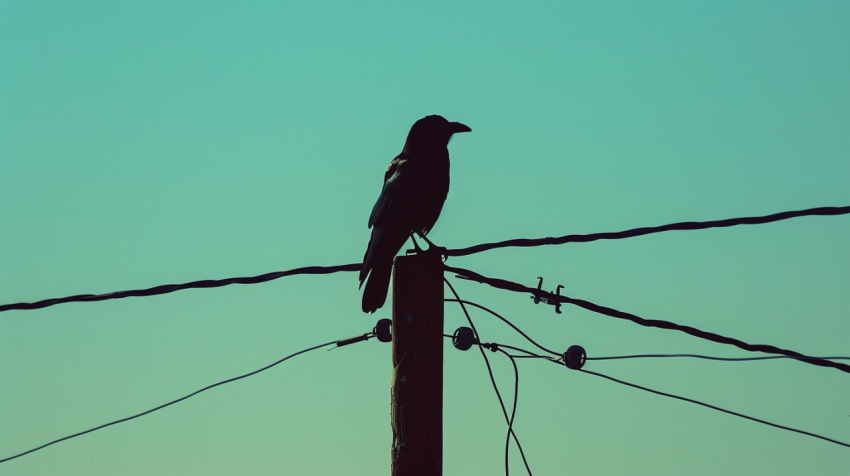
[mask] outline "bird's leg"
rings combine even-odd
[[[422,239],[428,243],[429,247],[428,251],[431,252],[438,251],[443,257],[447,258],[447,247],[441,247],[436,245],[428,239],[425,235],[419,234]]]
[[[429,249],[432,248],[438,248],[426,237],[428,236],[420,235],[421,238],[429,245]]]
[[[409,250],[411,249],[406,250],[406,255],[421,254],[423,251],[418,244],[415,238],[415,234],[411,231],[410,237],[413,243],[415,249],[413,250]]]

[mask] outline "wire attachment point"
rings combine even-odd
[[[374,336],[372,332],[363,334],[336,341],[336,348],[352,344],[359,342],[365,341]]]
[[[380,319],[376,324],[372,331],[373,335],[377,337],[380,342],[387,343],[392,341],[392,321],[389,319]]]
[[[531,298],[535,304],[543,303],[555,306],[555,312],[558,314],[562,314],[561,307],[561,302],[558,300],[545,298],[535,294],[531,296]],[[543,293],[542,287],[543,277],[538,277],[538,283],[537,290]],[[565,287],[562,285],[558,285],[554,293],[556,296],[560,296],[560,290]]]
[[[470,327],[459,327],[454,333],[452,337],[452,343],[455,348],[461,351],[468,351],[477,341],[475,337],[474,332]]]
[[[579,345],[571,345],[563,355],[564,362],[567,367],[573,370],[580,370],[586,362],[586,353],[584,348]]]
[[[500,350],[499,345],[498,343],[484,343],[479,345],[481,345],[481,347],[488,349],[492,352],[497,352]]]

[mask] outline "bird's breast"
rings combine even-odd
[[[425,234],[432,228],[438,219],[448,194],[450,182],[450,169],[448,151],[444,153],[434,154],[428,157],[422,157],[418,164],[416,187],[416,191],[412,197],[413,205],[410,216],[412,230]]]

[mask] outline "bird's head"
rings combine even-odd
[[[412,127],[407,138],[404,149],[405,152],[439,149],[444,149],[454,133],[471,132],[471,128],[459,122],[451,122],[439,115],[429,115],[417,121]]]

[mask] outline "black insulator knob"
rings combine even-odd
[[[584,348],[579,345],[571,345],[563,355],[564,362],[567,367],[574,370],[578,370],[582,368],[586,361],[586,353]]]
[[[373,332],[379,341],[387,343],[392,341],[392,320],[388,319],[380,319],[373,330]]]
[[[459,327],[454,333],[452,337],[452,343],[455,348],[462,351],[469,350],[476,341],[474,333],[472,329],[468,327]]]

